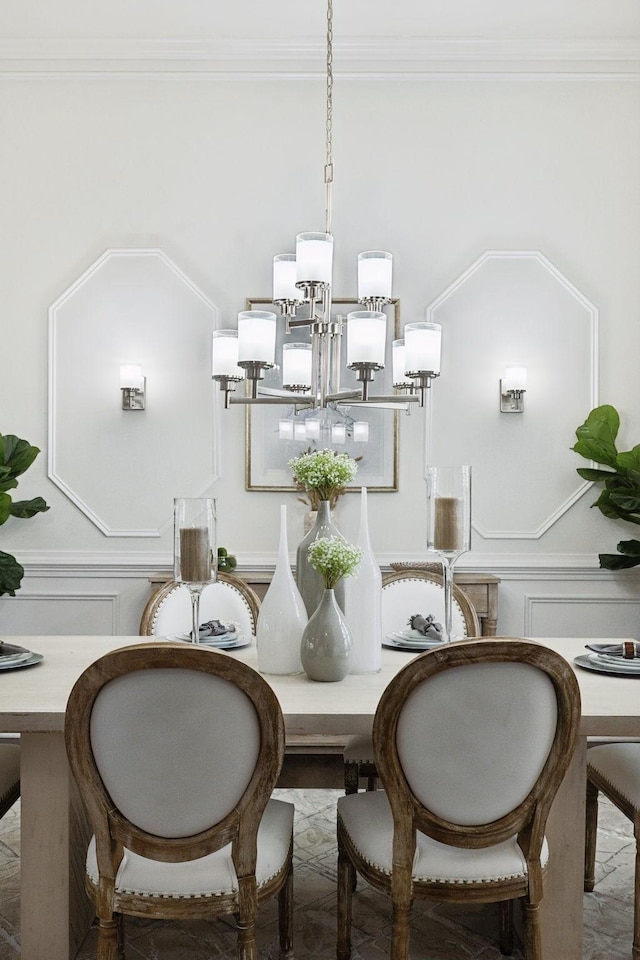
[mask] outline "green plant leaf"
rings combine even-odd
[[[0,452],[2,463],[10,468],[11,476],[16,477],[24,473],[34,461],[40,451],[37,447],[33,446],[26,441],[13,435],[3,435],[0,447]]]
[[[38,513],[44,512],[50,509],[42,497],[37,497],[30,500],[20,501],[15,501],[11,507],[11,515],[18,518],[29,518]]]
[[[610,499],[623,513],[637,513],[640,509],[640,496],[630,491],[618,490],[610,490]]]
[[[0,492],[0,525],[4,524],[8,519],[11,514],[12,499],[10,495],[4,492]]]
[[[617,451],[615,442],[619,428],[619,416],[615,408],[609,405],[601,405],[590,412],[585,423],[576,430],[577,443],[571,448],[577,453],[585,458],[616,468]]]
[[[4,595],[15,596],[15,591],[20,588],[21,582],[24,575],[24,569],[16,560],[12,555],[0,551],[0,596]]]
[[[595,482],[606,481],[610,478],[614,478],[615,474],[610,471],[603,470],[595,468],[577,468],[577,472],[583,479]]]
[[[629,556],[624,556],[616,554],[599,554],[600,567],[605,569],[614,570],[628,569],[640,565],[640,556],[633,557]]]
[[[635,556],[640,558],[640,541],[635,539],[631,540],[618,542],[616,549],[622,554],[626,556]]]
[[[617,459],[617,464],[619,469],[634,474],[640,479],[640,445],[637,445],[629,451],[619,453]]]

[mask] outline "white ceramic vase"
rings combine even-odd
[[[287,507],[281,504],[280,538],[277,562],[271,583],[261,604],[256,628],[258,668],[262,673],[283,675],[302,672],[300,649],[302,634],[308,619],[305,605],[294,579],[289,562],[287,530]]]
[[[352,663],[350,672],[356,674],[376,673],[381,670],[382,642],[382,617],[381,613],[382,593],[382,579],[381,572],[371,547],[368,524],[367,487],[361,489],[360,522],[357,543],[363,553],[362,559],[353,575],[345,579],[345,613],[353,641]]]

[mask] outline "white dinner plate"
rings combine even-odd
[[[383,640],[382,646],[390,649],[411,650],[419,652],[443,645],[445,640],[435,640],[424,637],[421,641],[413,639],[408,640],[399,633],[391,633],[386,635],[384,642]]]
[[[215,637],[209,637],[201,638],[198,645],[218,649],[226,650],[239,649],[250,645],[253,637],[240,634],[228,634]],[[187,643],[191,643],[191,636],[189,632],[175,635],[168,635],[164,639],[171,641],[182,641]]]
[[[640,678],[640,671],[636,669],[628,669],[623,658],[620,658],[620,664],[611,663],[598,659],[593,659],[588,655],[580,655],[574,658],[574,663],[582,668],[611,676],[620,676]]]
[[[624,667],[625,670],[640,672],[640,658],[626,658],[619,656],[597,653],[590,653],[589,658],[594,662],[617,667]]]
[[[27,667],[40,663],[44,659],[43,655],[30,651],[26,651],[26,656],[21,655],[19,659],[16,657],[0,657],[0,671],[16,669]]]

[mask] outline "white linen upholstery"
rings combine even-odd
[[[240,633],[249,636],[255,633],[255,626],[251,609],[245,597],[231,584],[219,581],[205,587],[201,594],[199,613],[200,624],[213,619],[236,622]],[[151,634],[155,636],[175,635],[191,631],[192,615],[189,591],[186,586],[178,584],[159,604],[152,622]]]
[[[98,769],[114,802],[126,817],[142,829],[162,837],[192,836],[221,820],[234,808],[253,775],[260,747],[260,731],[255,709],[248,697],[234,685],[219,677],[189,671],[156,669],[152,671],[139,670],[113,680],[103,687],[96,698],[91,719],[91,745]],[[148,803],[150,783],[158,802],[157,806]],[[215,796],[208,786],[213,778],[216,782]]]
[[[202,858],[181,863],[165,863],[148,859],[126,850],[116,876],[116,892],[175,898],[189,898],[237,893],[238,883],[231,856],[231,843],[218,851]],[[284,867],[290,848],[293,824],[294,804],[272,799],[268,802],[258,830],[256,876],[258,888],[262,887]],[[94,837],[89,846],[86,863],[87,874],[94,883],[99,882]]]
[[[412,874],[413,881],[445,882],[450,883],[489,882],[510,878],[524,877],[527,873],[525,858],[514,837],[502,843],[480,849],[469,849],[445,845],[418,832]],[[387,875],[391,875],[392,861],[393,821],[387,795],[382,791],[371,791],[338,798],[338,815],[350,838],[364,860]],[[541,860],[544,867],[548,859],[548,847],[544,841]]]
[[[497,820],[524,800],[537,780],[546,761],[556,731],[557,705],[553,685],[548,677],[529,664],[513,663],[485,664],[479,663],[446,671],[414,690],[405,705],[398,724],[397,739],[398,752],[405,776],[415,796],[436,815],[460,824],[483,824]],[[455,765],[447,762],[453,754],[456,758]]]
[[[611,785],[612,789],[626,800],[634,809],[636,814],[640,814],[640,742],[619,742],[595,746],[588,750],[587,755],[588,773],[595,771],[607,782]]]

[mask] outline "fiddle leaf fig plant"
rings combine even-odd
[[[36,458],[40,449],[13,435],[0,435],[0,526],[11,517],[26,519],[50,509],[42,497],[37,497],[30,500],[14,501],[9,491],[19,486],[17,478],[27,470]],[[15,596],[15,592],[21,585],[24,569],[13,556],[0,550],[0,596],[5,595]]]
[[[584,424],[576,430],[577,441],[571,449],[580,455],[607,468],[577,468],[577,472],[583,479],[604,484],[604,489],[592,506],[598,508],[605,517],[624,520],[631,523],[640,524],[640,444],[625,452],[619,452],[615,446],[620,423],[619,413],[612,405],[602,405],[591,411]],[[618,554],[599,554],[600,567],[613,570],[624,569],[640,565],[640,540],[634,539],[617,543]]]

